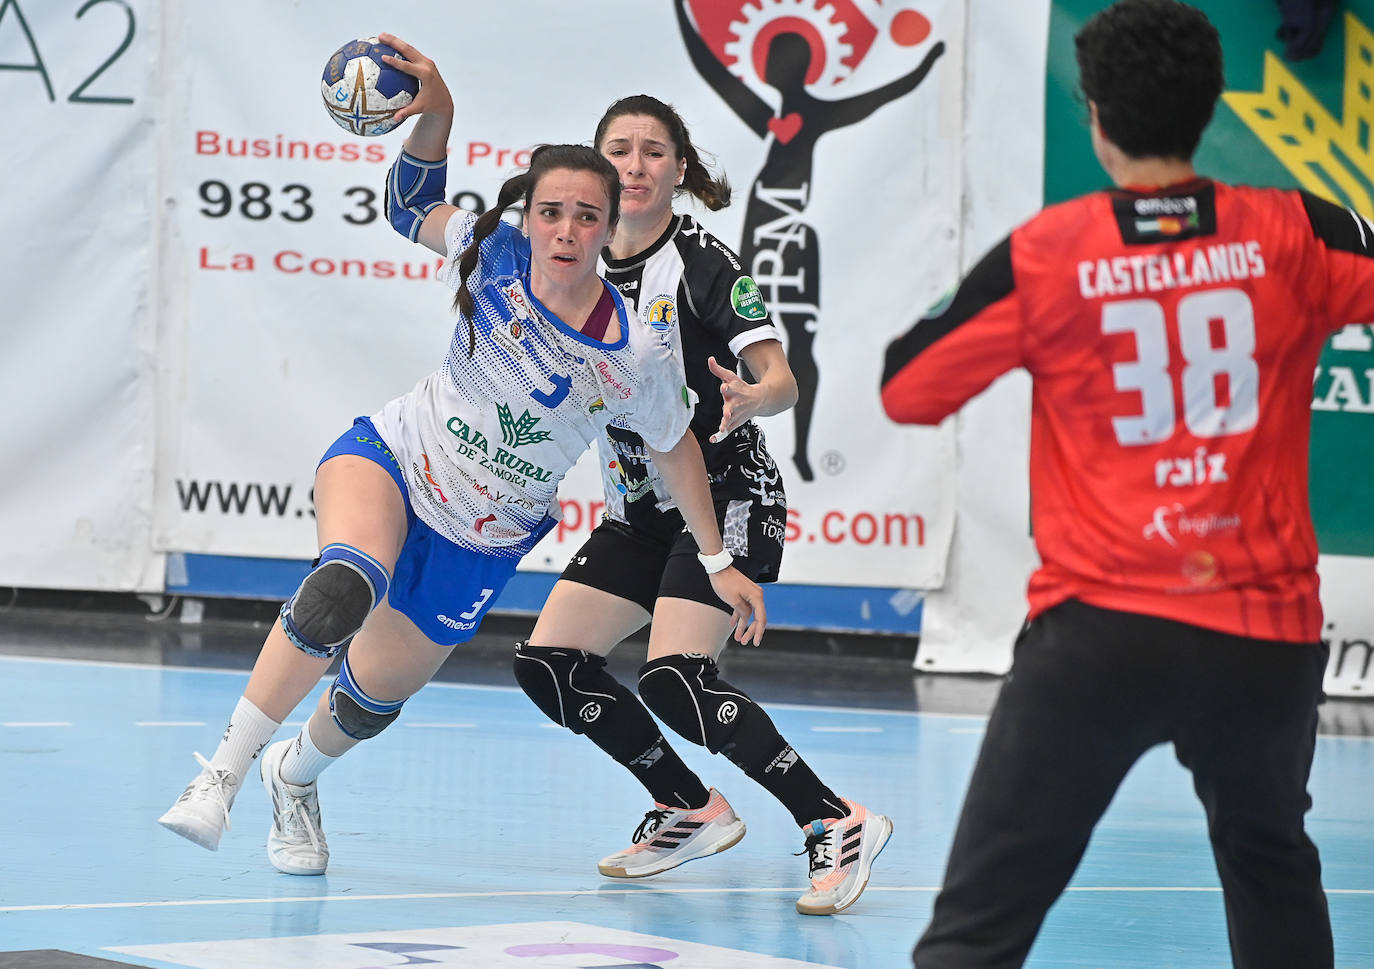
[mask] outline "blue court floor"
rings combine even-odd
[[[727,795],[750,829],[742,843],[727,852],[638,883],[603,879],[594,867],[600,857],[624,846],[649,803],[628,775],[582,739],[546,724],[522,693],[499,685],[437,681],[410,702],[395,727],[349,754],[320,780],[323,817],[332,855],[328,875],[311,878],[278,874],[265,858],[268,799],[254,778],[243,788],[218,853],[204,852],[154,823],[197,770],[191,751],[209,755],[246,679],[250,654],[222,670],[184,655],[124,644],[119,623],[6,631],[0,619],[0,897],[0,968],[131,966],[212,969],[362,969],[409,965],[474,969],[768,969],[905,967],[939,884],[952,828],[985,721],[979,713],[932,712],[921,699],[941,693],[909,684],[893,703],[890,663],[881,707],[854,703],[855,678],[872,674],[833,657],[797,654],[786,665],[812,668],[810,702],[769,702],[770,683],[742,667],[731,679],[764,701],[781,730],[833,789],[892,817],[896,830],[865,894],[846,914],[820,918],[797,915],[792,905],[806,883],[801,837],[784,810],[722,759],[679,743],[684,759]],[[1162,747],[1139,762],[1107,814],[1070,889],[1050,916],[1028,964],[1037,969],[1192,969],[1229,966],[1221,899],[1201,815],[1185,773]],[[1323,852],[1339,967],[1374,969],[1374,739],[1341,726],[1318,742],[1309,829]],[[100,643],[112,644],[99,660],[66,658],[70,642]],[[827,677],[844,703],[824,703]]]

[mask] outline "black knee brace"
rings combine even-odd
[[[369,614],[386,596],[390,578],[380,563],[362,551],[341,543],[333,543],[324,548],[315,567],[306,577],[297,591],[280,611],[282,626],[289,640],[298,648],[311,655],[323,658],[332,657],[345,647],[362,627]]]
[[[329,705],[332,718],[341,731],[354,739],[363,740],[373,738],[396,720],[405,701],[379,701],[370,696],[358,686],[351,670],[349,659],[345,656],[339,672],[330,688]]]
[[[750,697],[720,678],[718,665],[705,654],[675,654],[647,662],[640,669],[639,693],[644,704],[663,722],[685,739],[705,747],[713,753],[722,753],[742,768],[749,769],[773,756],[781,739],[771,719]]]
[[[606,658],[571,648],[531,646],[527,643],[518,643],[514,660],[515,678],[523,690],[552,721],[576,734],[584,734],[619,761],[639,755],[659,731],[633,693],[605,670]],[[646,741],[644,732],[647,728],[653,732]]]

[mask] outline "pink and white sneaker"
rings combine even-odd
[[[746,826],[735,814],[726,800],[712,787],[707,805],[695,810],[673,808],[656,803],[635,831],[631,847],[600,860],[598,867],[601,874],[608,877],[625,878],[645,877],[666,871],[689,861],[723,851],[738,843],[746,832]]]
[[[873,862],[889,840],[893,827],[891,820],[847,799],[842,799],[851,812],[844,818],[813,821],[802,829],[806,835],[805,850],[809,857],[810,890],[796,902],[798,913],[810,915],[827,915],[841,912],[856,902],[867,886]]]

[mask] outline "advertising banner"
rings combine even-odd
[[[130,590],[162,587],[162,556],[152,549],[155,381],[159,271],[155,208],[159,142],[155,123],[160,96],[160,7],[155,0],[8,2],[0,2],[0,87],[7,106],[5,135],[0,140],[0,223],[6,242],[0,270],[0,396],[7,417],[0,427],[0,585]]]
[[[482,211],[539,142],[588,142],[603,109],[618,97],[645,91],[678,105],[697,143],[734,182],[735,204],[718,214],[688,208],[739,254],[781,329],[802,396],[793,412],[762,422],[789,496],[788,549],[781,576],[785,582],[927,588],[942,584],[953,521],[953,429],[896,429],[882,415],[877,396],[883,349],[957,273],[963,64],[963,4],[943,1],[900,6],[863,0],[625,4],[603,10],[518,0],[468,8],[459,29],[442,29],[439,9],[402,11],[388,28],[436,60],[455,96],[457,115],[450,145],[447,194],[457,204]],[[356,1],[332,4],[329,13],[248,0],[228,22],[185,4],[176,19],[176,77],[165,125],[164,272],[173,291],[159,411],[164,420],[156,499],[160,550],[309,558],[316,550],[310,489],[317,456],[359,415],[373,413],[441,363],[453,324],[449,291],[433,281],[441,259],[392,232],[382,211],[384,178],[408,128],[365,139],[335,125],[319,101],[319,72],[331,51],[356,34],[377,29],[374,9]],[[560,570],[600,516],[601,496],[594,455],[587,455],[561,490],[563,522],[525,562],[527,568]],[[560,41],[556,55],[526,49],[532,38],[509,25],[533,23]],[[577,84],[549,84],[565,60]]]

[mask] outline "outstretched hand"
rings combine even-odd
[[[382,32],[377,38],[383,43],[395,48],[402,56],[383,55],[383,61],[390,66],[419,80],[420,90],[409,104],[395,111],[393,117],[398,122],[420,114],[430,113],[450,116],[454,113],[452,97],[434,62],[411,45],[392,34]]]
[[[738,643],[756,646],[760,645],[766,624],[766,612],[762,589],[734,567],[730,566],[709,576],[714,592],[727,604],[732,607],[733,637]]]
[[[720,391],[723,402],[722,420],[718,431],[709,438],[712,443],[718,443],[740,426],[759,415],[764,398],[760,386],[748,383],[736,373],[722,367],[712,355],[707,361],[711,373],[721,381]]]

